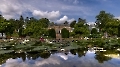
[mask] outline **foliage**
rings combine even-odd
[[[94,28],[91,30],[91,34],[97,34],[98,33],[96,28]]]
[[[76,21],[72,21],[70,24],[70,27],[74,28],[74,27],[76,23]]]
[[[119,23],[118,30],[118,37],[120,37],[120,25]]]
[[[49,29],[48,32],[50,37],[52,38],[56,38],[56,34],[55,29]]]
[[[102,33],[107,32],[109,35],[114,36],[112,35],[117,35],[118,33],[118,26],[120,23],[120,22],[117,18],[116,20],[113,15],[109,13],[107,13],[104,11],[100,11],[100,13],[96,16],[96,20],[97,26],[100,30],[100,32],[104,32]]]
[[[5,33],[7,35],[11,36],[12,33],[13,35],[14,27],[14,26],[12,22],[5,19],[3,18],[5,17],[0,16],[0,31],[1,33]]]
[[[64,27],[61,31],[62,38],[69,38],[69,31],[65,28]]]
[[[49,19],[45,18],[42,18],[37,21],[41,23],[43,28],[47,28],[50,22]]]
[[[26,17],[25,20],[22,15],[21,15],[19,19],[15,20],[16,19],[12,19],[6,20],[1,14],[0,17],[0,31],[3,35],[4,32],[7,36],[15,36],[13,35],[17,36],[15,35],[19,36],[17,35],[21,36],[25,36],[38,37],[43,36],[44,33],[44,36],[48,36],[55,38],[55,34],[54,34],[51,36],[50,35],[48,32],[50,32],[47,29],[48,26],[51,25],[53,26],[54,25],[53,21],[51,24],[49,20],[50,19],[45,18],[35,19],[34,17],[28,18],[30,17]],[[104,33],[102,34],[106,33],[110,36],[116,36],[116,35],[120,36],[120,20],[114,18],[114,17],[115,16],[110,13],[108,13],[104,11],[100,11],[100,12],[96,17],[96,26],[99,30],[100,31],[99,33]],[[100,36],[98,35],[100,34],[97,34],[97,30],[93,29],[92,30],[90,33],[89,26],[85,24],[87,23],[86,20],[87,19],[78,18],[78,22],[74,21],[70,23],[70,27],[74,28],[73,32],[70,33],[70,36],[77,37],[83,37],[87,36],[91,33],[90,37],[94,37],[95,35],[95,38]],[[64,36],[68,38],[69,37],[69,33],[66,33],[62,36],[66,35],[68,36]],[[65,21],[64,25],[68,25],[68,23],[69,22]]]
[[[27,25],[26,30],[25,28],[23,33],[29,36],[38,37],[39,37],[44,34],[43,32],[45,31],[44,28],[41,27],[41,23],[35,22],[31,22],[31,23]]]
[[[97,52],[96,56],[95,54],[95,59],[98,60],[99,63],[103,63],[105,61],[111,60],[113,58],[105,56],[101,53],[103,52]]]
[[[90,38],[101,38],[103,36],[99,34],[91,34],[87,36]]]
[[[96,16],[97,21],[96,19],[97,25],[100,29],[101,29],[105,27],[106,23],[107,23],[112,20],[114,16],[112,14],[108,13],[107,13],[104,11],[100,11],[99,15]]]
[[[75,32],[76,35],[83,36],[89,34],[90,31],[89,30],[88,26],[83,24],[85,23],[83,22],[78,22],[77,24],[76,22],[73,32]]]
[[[81,22],[82,22],[86,23],[86,19],[78,18],[78,23]]]
[[[74,37],[75,35],[75,33],[73,32],[71,32],[69,33],[71,37]]]

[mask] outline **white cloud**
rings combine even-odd
[[[48,64],[54,64],[55,66],[55,64],[59,65],[60,64],[60,60],[54,57],[50,57],[50,58],[42,60],[43,61],[37,61],[35,62],[35,66],[42,66]]]
[[[72,57],[76,56],[70,53],[67,55],[66,55],[62,53],[57,53],[59,54],[55,54],[65,60],[68,60],[70,56],[71,57]]]
[[[18,19],[20,16],[21,15],[26,12],[28,11],[32,11],[36,8],[31,6],[32,5],[27,4],[24,2],[25,0],[24,1],[16,0],[8,0],[10,1],[6,0],[1,0],[0,5],[0,13],[7,19],[13,18]]]
[[[56,56],[52,56],[46,59],[42,59],[38,60],[27,59],[24,61],[23,62],[22,58],[12,59],[6,60],[6,63],[5,63],[0,66],[5,67],[41,67],[45,65],[50,64],[59,65],[61,62],[60,58],[57,58]],[[30,64],[33,63],[35,64]]]
[[[7,0],[1,0],[0,5],[0,11],[5,18],[7,19],[12,18],[16,15],[21,15],[24,10],[23,9],[21,6],[21,4],[16,0],[9,1]],[[14,4],[13,5],[13,3],[14,3]]]
[[[57,20],[57,18],[58,18],[62,15],[76,16],[77,14],[77,16],[80,15],[78,16],[82,15],[80,16],[85,15],[91,15],[91,13],[89,13],[91,9],[92,8],[87,7],[83,5],[73,5],[76,4],[80,3],[80,1],[76,0],[63,0],[65,1],[59,0],[28,0],[30,1],[26,0],[22,1],[23,0],[1,0],[0,5],[0,12],[6,19],[13,18],[18,19],[20,15],[22,15],[26,17],[25,15],[29,16],[28,17],[30,16],[31,18],[31,14],[28,14],[31,13],[32,13],[33,16],[41,17],[45,17],[51,20]],[[68,2],[72,3],[72,4],[68,4]],[[66,19],[69,20],[70,22],[70,19]],[[27,14],[28,11],[29,13]]]
[[[57,23],[63,23],[68,20],[68,17],[66,16],[64,16],[58,20],[57,19]]]
[[[64,54],[59,53],[56,55],[62,58],[62,59],[67,60],[68,58],[68,56]]]
[[[50,11],[52,12],[44,11],[46,12],[39,10],[34,10],[32,14],[34,15],[32,16],[36,16],[42,18],[48,18],[50,20],[55,20],[56,19],[60,16],[60,12],[58,11]]]
[[[66,15],[64,16],[55,22],[60,23],[65,23],[63,22],[68,21],[70,23],[75,20],[74,18],[70,19],[68,19],[68,17]]]

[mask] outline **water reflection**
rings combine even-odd
[[[99,52],[95,55],[95,59],[98,60],[99,63],[103,63],[105,61],[111,60],[113,58],[105,56],[103,53]]]
[[[98,51],[96,52],[93,50],[87,50],[87,48],[81,48],[77,49],[73,49],[69,51],[64,51],[60,52],[55,50],[48,51],[44,50],[39,51],[35,51],[24,53],[26,52],[22,53],[12,53],[0,55],[0,61],[3,61],[1,62],[0,63],[1,65],[2,63],[1,67],[119,67],[120,65],[120,55],[119,57],[120,52],[118,51],[106,50],[108,51],[102,52]],[[116,58],[112,57],[113,54],[117,54],[118,58]],[[112,56],[111,54],[112,52]]]

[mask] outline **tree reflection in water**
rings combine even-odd
[[[76,55],[77,51],[77,49],[71,49],[70,52],[74,55]]]
[[[44,51],[40,53],[40,57],[45,59],[50,57],[50,55],[51,55],[49,51]]]
[[[88,49],[86,48],[79,48],[77,49],[78,57],[86,56],[85,55]]]
[[[23,62],[26,61],[26,58],[34,60],[38,59],[39,57],[44,59],[41,60],[47,60],[51,58],[52,56],[52,59],[56,59],[55,60],[59,58],[59,60],[60,61],[64,62],[63,63],[68,61],[69,63],[69,61],[72,62],[74,62],[75,60],[76,63],[81,62],[85,62],[89,64],[90,59],[89,55],[91,55],[86,51],[89,49],[85,48],[79,48],[77,49],[72,49],[68,51],[58,52],[60,51],[55,50],[47,51],[49,50],[44,50],[34,51],[28,52],[24,53],[26,52],[20,53],[16,53],[14,52],[0,55],[0,64],[1,64],[5,63],[7,59],[13,58],[14,59],[18,58],[22,58]],[[99,63],[105,63],[103,62],[106,61],[113,59],[110,57],[104,55],[109,54],[120,54],[120,52],[119,51],[111,50],[107,50],[106,52],[102,52],[98,51],[95,53],[97,54],[91,53],[95,55],[94,56],[92,54],[93,57],[91,61],[94,63],[100,64]],[[66,61],[61,60],[60,58],[64,58],[65,60]],[[93,61],[98,60],[96,61],[100,62],[98,63]],[[51,55],[52,52],[53,55]],[[84,56],[86,57],[81,57]],[[87,59],[85,58],[88,57]],[[76,55],[76,59],[75,57]],[[87,53],[89,54],[86,54]],[[73,61],[71,61],[70,60],[71,60]]]
[[[105,61],[111,60],[113,58],[105,56],[103,53],[104,52],[97,52],[95,56],[95,59],[98,60],[99,63],[103,63]]]
[[[79,48],[77,49],[72,49],[70,50],[71,54],[76,55],[77,52],[78,56],[79,57],[85,56],[85,55],[88,49],[86,48]]]

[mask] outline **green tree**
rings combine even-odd
[[[6,21],[7,23],[7,24],[5,31],[7,32],[5,32],[7,36],[12,36],[12,34],[13,34],[15,30],[14,19],[11,19]]]
[[[75,34],[81,36],[88,35],[90,33],[89,28],[88,26],[83,23],[85,22],[78,22],[77,24],[76,22],[73,32],[75,32]]]
[[[65,28],[64,27],[61,31],[62,38],[69,38],[69,31]]]
[[[106,11],[100,11],[100,12],[96,17],[96,19],[97,27],[101,30],[99,31],[105,33],[106,31],[109,35],[114,36],[112,35],[117,35],[118,31],[118,29],[117,28],[120,23],[117,19],[116,19],[113,17],[115,16],[109,13],[104,12]]]
[[[0,31],[2,34],[2,36],[5,31],[6,26],[7,24],[8,23],[4,22],[5,20],[3,16],[1,14],[0,17]]]
[[[22,36],[22,32],[23,28],[22,30],[24,23],[24,19],[22,15],[21,15],[18,22],[17,21],[18,25],[18,35],[21,36]]]
[[[118,30],[118,37],[120,37],[120,25],[119,23]]]
[[[26,17],[25,20],[26,25],[29,21],[29,17]]]
[[[47,29],[43,28],[42,23],[37,21],[36,19],[32,18],[29,20],[29,23],[27,23],[26,27],[22,33],[25,35],[35,37],[39,37],[44,34],[44,30],[45,32],[46,30]]]
[[[106,23],[105,29],[108,34],[112,36],[115,35],[119,34],[118,33],[118,27],[120,23],[120,21],[116,20],[118,19],[114,19],[110,21],[111,22]]]
[[[48,25],[53,26],[54,26],[54,22],[52,22]]]
[[[41,20],[40,18],[38,22],[42,22],[41,23],[43,27],[43,28],[47,28],[50,22],[49,19],[45,18],[41,18]]]
[[[70,27],[74,28],[74,26],[76,23],[76,21],[73,21],[70,23]]]
[[[107,23],[113,19],[114,17],[112,14],[108,13],[107,13],[104,11],[100,11],[100,12],[96,17],[96,21],[97,25],[100,29],[101,32],[103,27],[104,28],[106,24]]]
[[[78,23],[81,22],[82,22],[86,23],[86,19],[78,18]]]
[[[1,14],[0,19],[0,32],[2,33],[2,37],[4,32],[5,34],[11,36],[12,32],[13,34],[14,28],[12,22],[11,22],[8,20],[4,19],[4,18]]]
[[[24,19],[22,15],[21,15],[19,19],[19,28],[23,27],[24,23]]]
[[[56,38],[56,34],[55,29],[49,29],[48,32],[50,37],[52,38]]]
[[[105,28],[107,23],[111,21],[112,20],[114,16],[112,14],[108,13],[107,13],[104,11],[100,11],[100,12],[96,17],[96,22],[97,26],[100,30],[100,32],[105,32],[107,30]]]
[[[91,34],[97,34],[98,33],[96,28],[94,28],[91,30]]]

